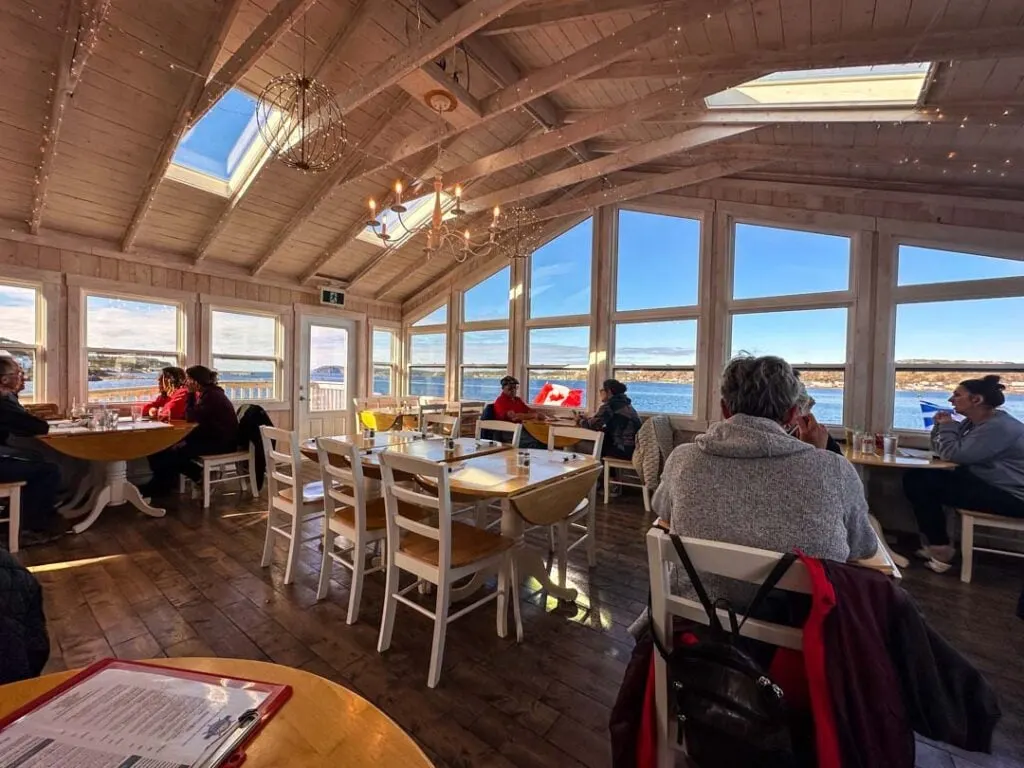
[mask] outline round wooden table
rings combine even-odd
[[[178,658],[174,659],[155,659],[151,663],[252,680],[291,685],[293,690],[291,697],[246,748],[245,768],[354,766],[400,766],[404,768],[430,768],[432,764],[413,740],[373,704],[346,688],[313,674],[292,668],[264,662],[221,658]],[[30,680],[0,686],[0,716],[4,716],[64,681],[76,672],[62,672]]]
[[[575,423],[565,422],[559,422],[553,423],[534,420],[528,420],[522,422],[524,430],[543,445],[547,447],[549,438],[549,433],[551,426],[575,426]],[[556,437],[554,447],[559,449],[570,447],[580,441],[573,438],[563,437]]]
[[[114,429],[99,431],[75,427],[69,428],[51,426],[51,432],[37,438],[55,450],[75,458],[101,463],[103,467],[103,479],[94,485],[84,483],[75,497],[64,509],[75,509],[84,504],[91,504],[90,513],[72,528],[77,534],[85,531],[95,522],[106,507],[129,503],[145,514],[154,517],[163,517],[166,510],[150,506],[143,498],[137,487],[127,480],[127,461],[143,458],[175,445],[194,428],[194,424],[183,422],[164,423],[123,421]]]

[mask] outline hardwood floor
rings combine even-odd
[[[493,605],[455,621],[449,630],[441,684],[432,692],[426,685],[432,624],[411,610],[399,609],[391,651],[382,656],[375,650],[383,593],[382,575],[366,578],[360,622],[345,626],[348,574],[337,566],[329,599],[314,601],[319,559],[315,541],[306,545],[295,584],[283,586],[283,542],[271,568],[259,567],[264,530],[262,503],[219,494],[205,515],[197,503],[179,500],[162,520],[147,519],[126,507],[106,511],[93,529],[47,547],[25,550],[22,557],[43,583],[53,651],[47,671],[80,666],[106,656],[143,659],[159,656],[218,656],[261,659],[306,669],[354,689],[381,708],[416,739],[438,766],[606,766],[610,761],[606,721],[633,645],[626,628],[646,605],[647,581],[643,536],[648,520],[636,496],[598,507],[599,566],[588,572],[582,552],[573,557],[568,577],[582,593],[576,607],[565,607],[529,589],[523,605],[524,644],[496,637]],[[1000,693],[1004,716],[997,734],[995,756],[962,754],[920,743],[917,764],[922,768],[1011,768],[1024,758],[1024,623],[1013,616],[1024,570],[1011,561],[982,555],[971,586],[915,567],[907,570],[905,583],[936,627],[985,672]]]

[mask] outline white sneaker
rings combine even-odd
[[[924,548],[927,558],[925,566],[934,572],[939,573],[946,573],[952,566],[952,562],[955,556],[956,552],[955,548],[951,545],[943,545],[939,546],[929,546]]]
[[[953,567],[951,563],[941,561],[931,557],[924,565],[929,569],[936,573],[940,574],[945,573]]]

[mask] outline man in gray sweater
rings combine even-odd
[[[781,552],[799,548],[809,556],[842,562],[874,556],[878,540],[870,525],[863,487],[853,466],[843,456],[824,450],[829,433],[811,415],[799,416],[797,404],[801,384],[789,364],[779,357],[735,357],[723,371],[721,389],[723,421],[715,423],[692,443],[677,447],[668,458],[652,503],[655,511],[675,534]],[[748,591],[709,577],[708,592],[741,601]],[[797,423],[799,436],[791,436],[785,428]]]

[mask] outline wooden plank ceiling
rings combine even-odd
[[[1024,4],[1017,0],[391,0],[9,0],[0,5],[0,39],[5,75],[0,84],[0,219],[14,229],[77,234],[133,250],[304,284],[325,276],[347,282],[353,292],[391,301],[404,301],[452,268],[446,256],[424,261],[422,237],[388,250],[359,239],[369,196],[389,204],[388,190],[396,179],[426,192],[436,172],[465,185],[469,217],[486,222],[489,205],[525,204],[542,210],[544,219],[568,220],[603,200],[620,200],[721,177],[850,184],[1024,199]],[[179,138],[231,86],[257,95],[272,77],[299,70],[305,46],[307,69],[333,88],[343,106],[349,142],[336,166],[324,174],[304,174],[263,156],[240,186],[226,197],[163,176]],[[916,109],[705,110],[702,98],[757,76],[782,70],[916,61],[936,62],[926,93]],[[442,86],[459,96],[459,108],[441,120],[424,105],[424,92]]]

